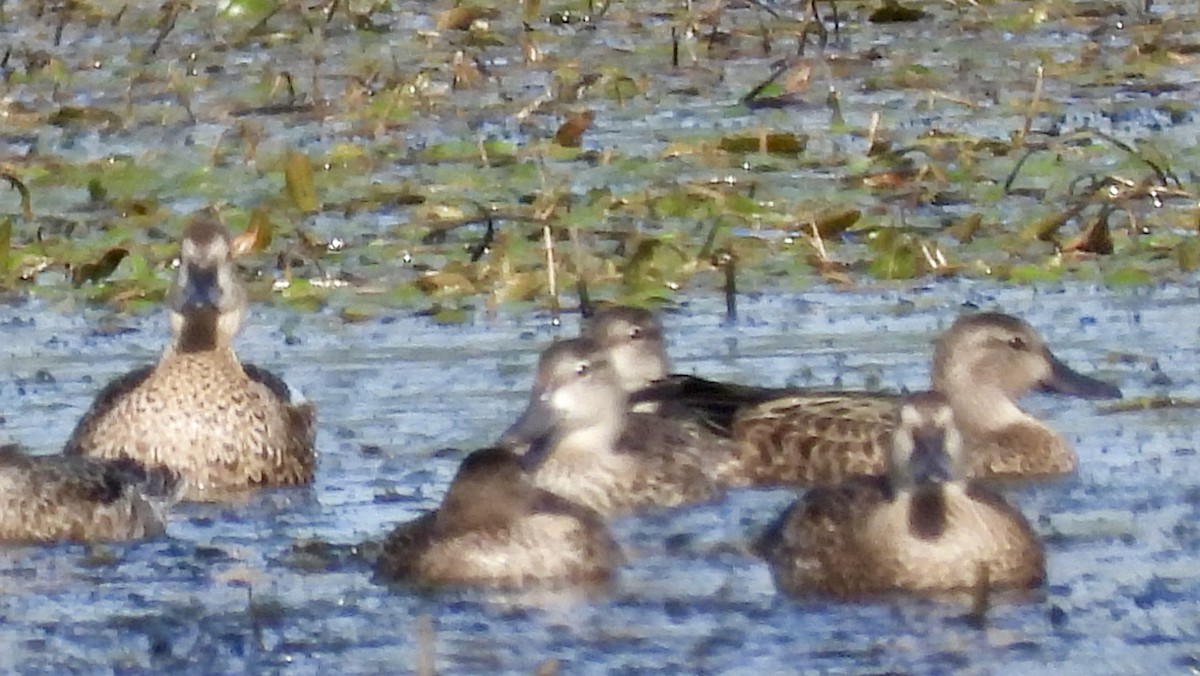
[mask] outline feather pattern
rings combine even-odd
[[[960,473],[971,461],[953,424],[952,408],[939,394],[927,393],[910,397],[902,407],[890,454],[888,477],[855,477],[840,486],[815,488],[794,504],[761,536],[756,549],[769,563],[778,586],[791,593],[853,597],[894,591],[933,592],[974,589],[978,586],[1025,589],[1040,586],[1046,577],[1042,545],[1023,515],[997,494],[963,480]],[[933,429],[937,448],[916,451],[918,428]],[[947,465],[953,469],[945,480],[924,473],[926,468]],[[939,456],[917,458],[919,452]]]
[[[165,511],[176,499],[177,475],[159,466],[148,470],[128,460],[113,462],[57,455],[47,456],[26,455],[13,445],[0,448],[0,542],[43,542],[66,541],[84,542],[132,540],[159,536],[165,531]]]
[[[294,402],[287,384],[267,370],[240,362],[231,344],[245,311],[246,298],[229,256],[229,233],[217,222],[200,217],[186,228],[181,249],[181,267],[168,301],[173,337],[157,364],[138,368],[111,381],[101,392],[77,425],[63,451],[67,454],[109,459],[128,458],[147,466],[162,465],[179,474],[189,499],[214,499],[228,492],[269,485],[292,485],[312,482],[315,464],[315,408],[309,403]]]

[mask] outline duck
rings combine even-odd
[[[639,414],[656,414],[673,420],[668,425],[689,427],[687,434],[694,446],[708,448],[710,456],[730,455],[728,423],[715,422],[723,417],[728,418],[747,401],[745,394],[739,398],[731,396],[740,386],[729,383],[719,383],[692,376],[672,375],[662,322],[656,313],[643,308],[618,305],[607,305],[595,310],[581,322],[581,336],[596,341],[605,352],[617,375],[618,382],[629,397],[629,410]],[[688,396],[677,401],[667,397],[652,398],[643,395],[665,385],[669,387],[679,381],[684,381],[689,385]],[[746,391],[757,395],[760,402],[788,394],[793,390],[755,387],[745,387]],[[717,389],[702,408],[689,404],[700,395],[698,390],[705,382]],[[723,413],[716,413],[723,402],[730,407]],[[717,461],[715,472],[730,465]]]
[[[472,452],[461,464],[438,508],[389,532],[375,567],[379,580],[432,587],[461,586],[519,590],[535,587],[602,587],[608,584],[624,559],[601,514],[536,486],[528,473],[544,455],[533,450],[522,457],[505,448],[491,447]]]
[[[888,459],[889,471],[885,477],[854,477],[839,486],[814,488],[790,506],[756,543],[756,551],[766,559],[778,588],[790,594],[852,598],[892,592],[921,593],[1039,588],[1046,580],[1044,551],[1039,539],[1024,516],[998,494],[963,477],[969,449],[955,423],[955,412],[947,397],[935,392],[923,392],[906,397],[899,406]]]
[[[599,308],[583,319],[580,333],[581,337],[590,338],[604,349],[617,375],[622,389],[629,393],[636,392],[667,376],[672,368],[667,352],[662,321],[655,312],[642,308],[619,305],[609,305]]]
[[[545,447],[546,458],[532,475],[536,485],[609,517],[649,508],[667,508],[714,500],[721,492],[710,473],[710,465],[733,450],[727,438],[718,441],[728,449],[708,448],[689,425],[653,414],[640,414],[629,409],[628,397],[604,347],[592,339],[583,337],[558,341],[540,355],[529,403],[517,421],[503,434],[498,444],[511,449]]]
[[[315,408],[310,402],[300,401],[282,379],[263,368],[240,362],[232,344],[247,312],[247,295],[232,262],[230,233],[214,217],[202,215],[190,220],[182,235],[178,271],[166,301],[172,337],[158,361],[117,377],[104,387],[78,423],[64,448],[64,454],[114,460],[127,458],[147,466],[162,466],[178,474],[183,484],[183,496],[190,500],[212,500],[259,487],[309,484],[313,480],[315,464]]]
[[[149,470],[130,460],[107,461],[89,458],[58,455],[31,455],[15,444],[0,445],[0,543],[25,544],[118,542],[154,538],[165,534],[166,513],[176,497],[177,476],[160,466]]]
[[[701,418],[710,429],[737,441],[736,457],[718,470],[721,483],[731,486],[800,485],[834,485],[853,475],[884,475],[901,394],[786,388],[768,388],[722,383],[691,376],[673,374],[631,395],[632,402],[671,401],[673,411],[684,409]],[[1015,400],[1034,389],[1090,399],[1121,398],[1120,388],[1075,371],[1056,357],[1033,327],[1020,318],[995,311],[959,316],[934,343],[931,388],[947,396],[964,437],[973,449],[966,475],[1007,479],[1052,478],[1075,472],[1079,458],[1072,446],[1046,424],[1020,408]]]

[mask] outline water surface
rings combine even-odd
[[[352,558],[297,552],[296,544],[318,541],[347,545],[374,538],[436,504],[465,451],[492,440],[523,407],[537,351],[557,335],[573,335],[577,322],[569,315],[557,331],[543,314],[477,315],[464,326],[444,326],[403,311],[355,325],[325,314],[302,316],[256,307],[238,343],[242,357],[281,372],[319,406],[321,464],[313,488],[263,492],[243,506],[183,505],[174,513],[166,540],[91,550],[77,546],[0,548],[0,670],[23,673],[100,672],[202,672],[371,673],[415,668],[419,617],[432,618],[437,667],[445,672],[530,672],[551,658],[570,674],[650,671],[754,673],[803,670],[823,672],[1177,673],[1200,666],[1200,490],[1194,410],[1184,408],[1102,415],[1096,403],[1034,395],[1024,402],[1075,444],[1082,459],[1078,475],[1064,482],[1016,491],[1012,496],[1048,543],[1049,586],[1042,601],[997,603],[984,629],[973,628],[954,604],[902,599],[852,604],[792,600],[775,592],[766,566],[745,553],[746,545],[794,496],[789,490],[745,491],[713,505],[616,521],[615,531],[630,560],[610,594],[594,599],[518,597],[469,591],[427,594],[375,585],[366,566]],[[926,286],[845,292],[825,289],[742,298],[738,322],[724,326],[720,298],[688,296],[665,318],[677,370],[753,383],[920,388],[927,384],[930,339],[967,308],[1002,309],[1027,317],[1065,362],[1118,384],[1128,397],[1160,393],[1200,399],[1197,290],[1177,286],[1114,292],[1080,285],[1017,289],[950,280]],[[0,310],[7,362],[0,383],[5,405],[2,435],[45,453],[59,448],[103,381],[154,358],[167,333],[162,316],[116,319],[103,312],[31,302]]]

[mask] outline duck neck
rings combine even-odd
[[[923,484],[912,487],[909,508],[909,531],[919,539],[934,540],[940,537],[945,531],[949,522],[949,512],[947,492],[943,484]]]
[[[618,415],[613,419],[605,420],[589,426],[569,432],[563,436],[558,445],[558,449],[569,451],[582,451],[592,456],[606,455],[612,453],[623,430],[623,423],[622,416]]]
[[[969,436],[978,434],[995,432],[1013,425],[1025,423],[1033,419],[1022,410],[1008,394],[998,388],[992,387],[964,387],[944,392],[954,411],[956,424]]]
[[[170,323],[174,339],[168,352],[178,354],[188,354],[223,351],[231,353],[231,340],[239,328],[242,320],[242,311],[229,311],[223,312],[213,307],[185,312],[170,311]]]

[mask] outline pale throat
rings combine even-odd
[[[230,350],[232,337],[240,324],[240,313],[228,313],[222,314],[214,310],[205,310],[186,314],[170,312],[170,322],[174,339],[167,352],[182,354]]]
[[[955,419],[960,428],[969,432],[994,432],[1014,425],[1025,424],[1034,420],[1029,414],[1022,410],[1008,394],[998,387],[980,387],[962,388],[962,392],[945,392],[955,413]]]
[[[562,435],[553,452],[553,456],[558,459],[577,458],[586,458],[588,462],[595,462],[606,456],[611,456],[622,431],[622,425],[618,422],[603,421]]]

